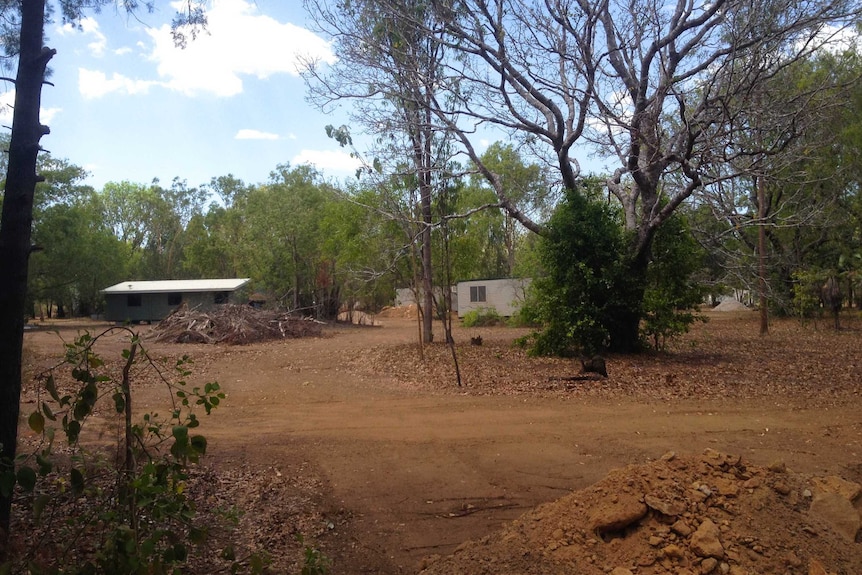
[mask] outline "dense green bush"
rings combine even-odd
[[[594,353],[608,346],[614,313],[619,307],[617,286],[624,283],[620,256],[624,251],[624,235],[615,215],[608,205],[590,201],[579,192],[569,192],[549,221],[547,233],[543,238],[540,247],[540,256],[545,275],[534,280],[533,296],[524,306],[522,317],[539,323],[544,327],[534,335],[531,352],[538,355],[560,355],[569,356],[579,352]]]
[[[465,327],[483,327],[500,325],[504,325],[505,321],[494,308],[479,308],[465,313],[461,323]]]
[[[818,270],[799,270],[793,274],[793,297],[792,304],[794,314],[801,320],[805,320],[812,317],[817,313],[822,313],[819,288],[826,280],[828,275]]]
[[[696,313],[708,292],[708,288],[693,281],[694,274],[704,266],[705,253],[693,237],[684,218],[677,214],[665,222],[656,235],[653,245],[653,259],[648,268],[643,307],[644,315],[641,327],[641,335],[650,342],[656,350],[664,349],[667,339],[686,333],[695,321],[705,321],[705,317]]]
[[[690,278],[701,266],[702,257],[683,220],[677,215],[667,221],[654,239],[652,260],[644,274],[628,254],[630,238],[624,230],[617,213],[606,203],[592,200],[582,193],[572,190],[554,212],[540,246],[541,259],[544,275],[534,281],[531,295],[518,316],[523,323],[538,323],[542,328],[530,337],[531,353],[538,355],[560,355],[591,354],[610,349],[630,351],[639,347],[630,335],[638,325],[641,342],[650,340],[659,348],[668,338],[685,332],[698,317],[693,312],[701,301],[704,291]]]

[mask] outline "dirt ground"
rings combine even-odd
[[[527,331],[509,328],[455,328],[463,387],[456,386],[450,353],[443,344],[432,344],[420,359],[414,321],[397,317],[377,317],[379,326],[333,326],[321,337],[234,346],[146,343],[147,325],[140,328],[151,356],[188,354],[195,359],[193,381],[219,381],[228,399],[202,423],[210,445],[203,475],[223,489],[203,491],[210,501],[226,499],[245,509],[242,538],[272,554],[276,572],[297,572],[297,532],[332,559],[331,573],[513,573],[820,573],[862,573],[861,544],[844,542],[817,518],[797,526],[786,523],[808,516],[814,478],[837,476],[849,482],[862,482],[862,414],[859,394],[862,381],[862,319],[848,315],[839,333],[823,322],[802,326],[798,321],[773,321],[771,335],[759,338],[755,313],[709,313],[709,320],[663,353],[607,358],[609,378],[595,381],[572,380],[579,370],[571,360],[531,358],[511,343]],[[80,328],[94,332],[105,325],[88,322],[63,322],[27,331],[26,368],[29,375],[52,364],[63,351],[56,330],[68,341]],[[689,541],[708,518],[717,525],[725,548],[719,553],[667,550]],[[602,526],[595,507],[622,506],[634,496],[637,518]],[[140,410],[164,407],[164,390],[155,383],[141,383],[137,398]],[[626,535],[641,526],[644,551],[622,553]],[[676,510],[642,502],[653,491],[684,506]],[[35,384],[26,385],[22,413],[32,409]],[[109,336],[107,356],[122,348],[121,335]],[[609,471],[642,464],[604,480]],[[470,345],[470,337],[482,335],[482,346]],[[779,537],[796,532],[805,542]],[[686,533],[670,528],[683,520]]]

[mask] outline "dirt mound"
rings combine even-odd
[[[404,306],[394,306],[396,307],[388,306],[383,308],[377,316],[383,318],[400,318],[407,319],[416,317],[418,313],[416,303]]]
[[[258,309],[243,305],[220,305],[213,309],[205,311],[190,309],[184,304],[152,328],[152,338],[159,342],[186,343],[222,343],[236,345],[279,339],[321,336],[322,324],[313,320],[291,316],[284,312]]]
[[[854,543],[860,527],[860,485],[834,477],[811,477],[787,471],[781,462],[765,468],[745,464],[740,458],[709,450],[699,457],[678,457],[671,453],[654,462],[613,471],[602,481],[550,504],[543,505],[505,526],[501,532],[460,546],[452,556],[427,560],[423,575],[539,574],[620,575],[671,574],[680,575],[830,574],[847,575],[862,573],[862,544]]]
[[[374,316],[361,311],[355,311],[351,312],[343,311],[338,314],[337,319],[340,322],[344,322],[351,323],[355,325],[374,326],[379,326],[380,324],[376,320]]]

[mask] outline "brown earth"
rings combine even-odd
[[[320,337],[237,346],[155,343],[144,340],[152,356],[190,354],[195,360],[194,381],[219,381],[229,397],[201,426],[211,447],[195,493],[210,505],[232,504],[246,511],[236,536],[245,546],[269,552],[275,572],[297,572],[301,553],[296,533],[331,557],[331,573],[511,573],[725,573],[862,574],[862,549],[847,518],[821,510],[827,492],[842,491],[841,500],[827,502],[845,511],[860,502],[851,482],[862,482],[862,413],[860,407],[862,320],[848,316],[841,331],[790,321],[773,322],[770,336],[759,338],[754,313],[714,314],[665,353],[609,358],[607,380],[572,380],[579,371],[570,360],[528,357],[511,342],[525,331],[508,328],[455,329],[463,386],[457,388],[450,353],[441,343],[429,346],[420,360],[414,321],[396,317],[378,317],[379,327],[332,326]],[[63,351],[57,334],[43,327],[26,334],[28,374],[51,365]],[[142,376],[136,384],[140,409],[164,409],[164,388]],[[105,324],[62,322],[54,325],[67,340],[79,329],[97,330]],[[105,357],[123,347],[122,334],[107,336]],[[33,410],[35,384],[26,386],[22,413]],[[482,347],[468,344],[475,335],[483,336]]]

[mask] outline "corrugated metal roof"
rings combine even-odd
[[[250,278],[239,278],[237,279],[214,279],[180,280],[138,281],[132,281],[122,282],[104,289],[100,291],[105,294],[128,293],[153,293],[176,292],[199,292],[222,291],[235,291],[249,282]]]

